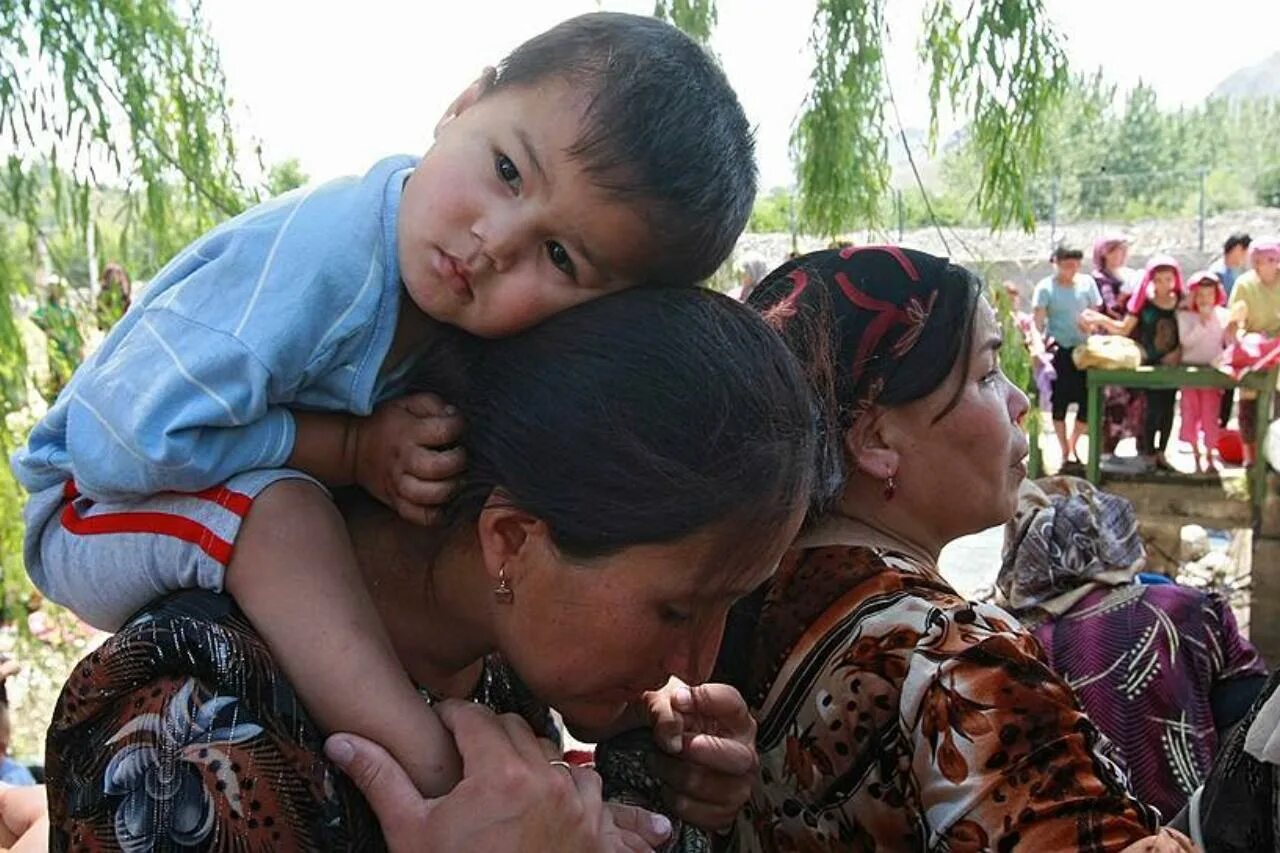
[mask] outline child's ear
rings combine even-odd
[[[452,120],[475,104],[493,86],[496,76],[496,69],[491,66],[486,66],[480,76],[455,98],[437,124],[434,132],[437,137],[442,128]]]

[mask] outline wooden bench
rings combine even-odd
[[[1250,473],[1251,496],[1255,521],[1259,518],[1266,493],[1267,464],[1263,450],[1277,379],[1276,371],[1247,374],[1239,383],[1229,375],[1215,368],[1184,366],[1145,366],[1130,370],[1088,369],[1087,376],[1089,449],[1086,478],[1095,485],[1100,482],[1100,461],[1103,423],[1102,392],[1105,387],[1114,386],[1137,389],[1222,388],[1239,387],[1257,391],[1259,412],[1256,441],[1258,451]]]

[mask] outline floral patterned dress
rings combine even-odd
[[[61,694],[47,739],[46,762],[53,851],[212,851],[385,850],[377,820],[352,784],[322,756],[324,739],[273,662],[269,651],[229,597],[197,591],[176,594],[147,609],[78,665]],[[500,712],[521,713],[538,732],[554,733],[550,716],[504,666],[489,660],[473,698]]]
[[[384,851],[380,826],[357,789],[323,756],[323,738],[274,662],[268,649],[230,598],[203,590],[175,594],[149,607],[77,666],[59,698],[47,739],[46,764],[53,851],[184,851],[252,853],[259,851]],[[654,744],[646,731],[623,736],[598,756],[609,799],[665,811],[662,787],[644,771]],[[553,742],[559,742],[558,729],[547,709],[498,657],[489,657],[472,698],[498,713],[516,713]],[[676,830],[667,850],[694,853],[710,850],[707,834],[669,815]]]
[[[743,675],[737,681],[758,719],[761,767],[753,794],[735,832],[738,849],[757,851],[1117,851],[1154,832],[1157,816],[1130,796],[1122,770],[1110,759],[1106,742],[1084,714],[1070,689],[1041,662],[1037,643],[998,607],[964,601],[926,562],[889,548],[822,543],[791,552],[751,613],[738,612],[720,661]]]
[[[1268,675],[1256,648],[1240,633],[1230,607],[1221,597],[1181,586],[1131,584],[1092,590],[1062,617],[1045,619],[1033,629],[1055,671],[1074,686],[1087,711],[1124,756],[1135,792],[1167,818],[1174,817],[1205,778],[1217,751],[1219,732],[1228,728],[1214,711],[1214,690],[1233,684],[1242,694],[1241,713]]]

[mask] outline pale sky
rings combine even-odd
[[[338,3],[327,0],[205,0],[205,13],[218,43],[243,132],[262,141],[267,163],[296,156],[313,180],[364,171],[377,159],[389,153],[421,153],[429,146],[432,128],[449,103],[487,64],[493,64],[518,43],[569,16],[598,9],[651,13],[653,0],[363,0]],[[1179,13],[1169,0],[1045,0],[1050,14],[1066,37],[1069,58],[1079,71],[1103,66],[1110,80],[1127,88],[1142,79],[1154,86],[1165,105],[1198,102],[1229,72],[1280,50],[1280,0],[1220,0],[1182,3]],[[763,188],[792,183],[788,144],[792,124],[807,90],[811,61],[808,41],[815,0],[718,0],[719,22],[712,44],[756,129]],[[887,55],[890,78],[907,127],[927,127],[927,79],[914,53],[925,0],[887,0],[890,41]]]

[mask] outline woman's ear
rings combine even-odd
[[[514,587],[523,573],[532,563],[532,558],[548,545],[548,531],[543,521],[511,503],[501,490],[495,490],[488,499],[477,520],[477,535],[486,572],[496,585],[501,577]]]
[[[438,136],[442,129],[453,119],[460,115],[476,103],[493,85],[496,78],[496,70],[491,66],[486,66],[480,76],[458,95],[449,106],[435,127],[434,135]]]
[[[887,480],[897,473],[900,461],[900,455],[892,440],[892,414],[874,407],[865,413],[845,432],[843,443],[849,467],[877,480]]]

